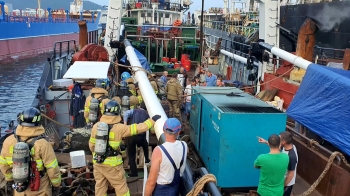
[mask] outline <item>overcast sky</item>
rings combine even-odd
[[[223,0],[205,0],[204,9],[207,10],[211,7],[223,7]],[[189,7],[191,8],[190,11],[196,10],[200,10],[201,8],[201,0],[192,0],[193,4]],[[101,5],[108,5],[109,0],[88,0],[94,2]]]

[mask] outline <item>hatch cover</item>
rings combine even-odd
[[[277,109],[272,107],[256,107],[238,106],[218,106],[219,109],[226,113],[281,113],[283,112]]]
[[[107,78],[108,70],[110,66],[110,62],[104,62],[84,61],[76,61],[67,71],[63,77],[63,78],[74,79],[103,79]]]

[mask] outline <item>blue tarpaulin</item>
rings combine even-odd
[[[150,69],[150,65],[149,65],[146,57],[140,52],[136,49],[134,48],[135,53],[140,62],[141,65],[145,70],[150,71],[151,71]],[[128,55],[124,55],[120,60],[121,62],[125,63],[126,59],[126,56]]]
[[[288,115],[315,133],[335,146],[348,155],[350,155],[350,125],[349,121],[350,113],[350,71],[321,66],[312,63],[308,68],[301,84],[294,98],[287,111]]]

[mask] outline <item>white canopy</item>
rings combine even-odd
[[[110,66],[110,62],[103,62],[83,61],[76,61],[68,70],[63,77],[63,78],[72,79],[85,79],[83,80],[90,79],[103,79],[107,78],[108,70]]]

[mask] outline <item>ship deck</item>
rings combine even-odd
[[[129,189],[132,196],[142,196],[143,186],[143,153],[140,147],[138,150],[137,163],[139,171],[139,177],[127,178],[128,184]],[[293,194],[298,195],[302,193],[307,190],[311,186],[306,181],[299,176],[296,177],[296,183],[293,188]],[[70,157],[69,153],[59,153],[59,151],[56,155],[59,163],[63,165],[70,163]],[[186,117],[182,112],[181,118],[183,130],[182,130],[184,135],[189,135],[190,130],[189,123]],[[157,145],[157,140],[156,136],[151,134],[149,140],[150,138],[150,145]],[[128,164],[128,160],[127,155],[124,159],[124,167],[126,176],[129,170]],[[229,192],[229,196],[244,196],[242,195],[248,196],[250,193],[243,193]],[[193,66],[192,69],[188,74],[189,79],[193,78],[195,70]],[[315,190],[308,196],[323,196]],[[86,155],[86,159],[90,162],[92,161],[92,155]],[[151,158],[152,151],[151,146],[149,148],[149,155]],[[162,73],[154,73],[158,76],[162,75]],[[116,195],[112,193],[110,195]],[[113,192],[111,189],[110,192]]]

